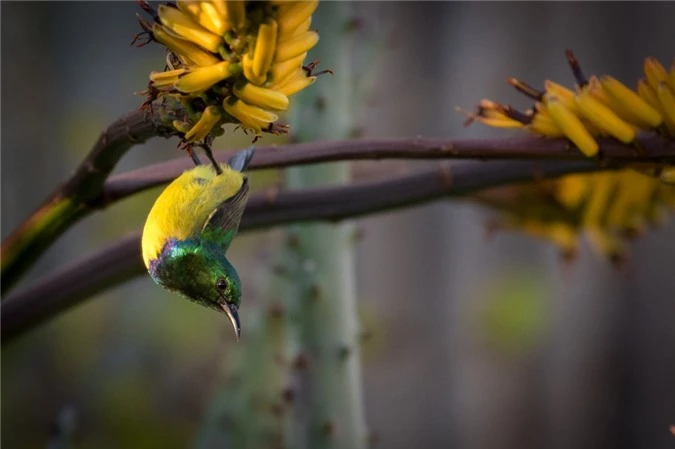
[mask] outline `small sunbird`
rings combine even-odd
[[[226,257],[226,252],[238,229],[249,194],[248,180],[245,171],[255,151],[253,147],[235,153],[226,164],[218,164],[211,158],[213,165],[199,165],[185,172],[168,185],[155,202],[147,218],[142,235],[142,254],[145,265],[154,281],[165,289],[176,292],[197,303],[226,314],[232,323],[238,339],[241,332],[238,310],[241,299],[241,283],[236,270]],[[195,163],[199,163],[197,158],[193,156]]]

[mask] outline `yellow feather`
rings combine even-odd
[[[148,269],[150,262],[158,257],[167,240],[171,238],[182,240],[199,233],[210,215],[220,204],[235,195],[240,189],[243,183],[244,175],[224,164],[222,175],[216,175],[213,167],[203,165],[187,171],[174,180],[159,196],[153,206],[146,221],[142,237],[142,254],[145,265]]]

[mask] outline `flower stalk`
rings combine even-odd
[[[294,361],[291,384],[295,400],[288,416],[286,446],[296,448],[366,448],[367,441],[358,336],[359,330],[357,312],[353,237],[355,228],[351,222],[333,225],[319,224],[295,225],[288,230],[286,238],[285,277],[285,302],[288,312],[290,354]],[[294,137],[300,142],[348,137],[353,127],[354,104],[350,101],[355,80],[350,69],[350,38],[344,35],[345,24],[351,19],[349,4],[337,2],[324,4],[318,16],[323,34],[331,38],[331,48],[321,47],[321,56],[340,68],[332,80],[330,90],[315,89],[299,95],[291,122],[298,131]],[[304,189],[327,183],[337,185],[350,183],[350,168],[345,162],[322,166],[288,169],[286,183],[289,190]]]

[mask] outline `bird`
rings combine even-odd
[[[253,147],[236,152],[228,161],[227,165],[212,161],[212,165],[199,165],[183,173],[167,186],[158,197],[150,211],[144,226],[141,242],[143,261],[152,279],[163,288],[181,295],[194,302],[226,314],[233,325],[238,340],[241,333],[239,314],[242,292],[240,278],[235,268],[226,257],[226,253],[238,229],[249,195],[248,179],[245,172],[255,152]],[[193,160],[198,164],[198,158],[193,156]]]

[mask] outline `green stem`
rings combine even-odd
[[[85,209],[77,204],[70,198],[57,197],[42,206],[31,215],[16,232],[9,236],[2,246],[2,252],[0,257],[3,298],[6,297],[5,293],[33,263],[58,235],[86,214]]]
[[[305,407],[294,415],[289,447],[330,448],[346,447],[355,448],[366,448],[367,435],[363,405],[359,351],[354,258],[353,251],[354,227],[350,222],[338,225],[312,224],[291,227],[288,249],[290,256],[289,266],[293,267],[289,277],[293,289],[300,292],[289,298],[291,305],[290,319],[296,330],[294,352],[300,362],[296,364],[296,384],[300,390],[298,396],[306,399],[298,407]],[[332,166],[310,169],[292,169],[288,181],[290,186],[313,185],[319,180],[344,183],[350,172],[344,163]],[[303,442],[295,440],[299,435]]]
[[[226,377],[224,385],[214,396],[210,410],[198,435],[195,446],[196,449],[213,449],[225,447],[248,449],[279,447],[282,440],[283,426],[282,417],[288,401],[284,392],[287,367],[284,362],[284,322],[281,309],[278,304],[272,304],[266,310],[247,311],[249,317],[256,316],[258,323],[251,319],[245,321],[245,336],[227,359],[228,366],[233,367]]]
[[[287,249],[287,301],[290,330],[290,349],[295,357],[293,382],[295,405],[288,418],[286,436],[287,448],[347,448],[358,449],[367,447],[367,433],[362,392],[358,334],[354,257],[352,244],[354,231],[352,223],[338,225],[311,224],[294,226],[289,231]],[[294,136],[300,141],[343,138],[351,134],[354,106],[351,101],[354,81],[351,74],[350,43],[347,24],[351,18],[351,6],[345,2],[323,3],[317,14],[317,24],[326,40],[333,44],[329,47],[319,47],[316,53],[336,69],[336,75],[325,84],[329,89],[318,87],[300,95],[295,105],[298,114],[292,122],[292,129],[300,131]],[[350,182],[349,165],[344,163],[288,169],[286,182],[289,189],[302,189],[323,184],[346,184]]]

